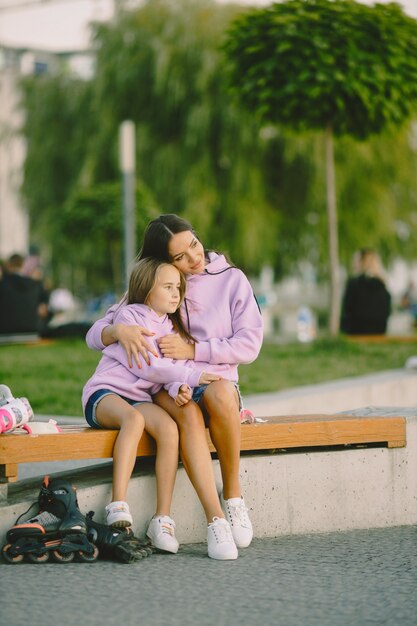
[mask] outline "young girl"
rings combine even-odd
[[[196,339],[195,343],[188,342],[178,335],[167,335],[159,340],[158,345],[163,355],[168,358],[187,359],[211,364],[209,369],[220,375],[222,379],[194,389],[193,398],[203,412],[209,427],[211,439],[218,453],[223,481],[222,504],[226,518],[230,524],[236,546],[243,548],[251,544],[253,529],[241,491],[239,475],[240,447],[240,399],[237,383],[238,377],[237,364],[252,362],[257,356],[262,345],[263,327],[261,315],[249,282],[243,272],[228,263],[224,256],[205,249],[190,224],[184,219],[169,213],[151,221],[146,229],[140,258],[155,257],[171,263],[187,276],[187,296],[182,306],[182,314],[189,331]],[[215,504],[213,497],[208,504],[207,493],[211,461],[205,436],[205,425],[201,412],[195,411],[193,415],[186,414],[192,402],[180,408],[164,389],[155,396],[155,402],[172,416],[179,428],[181,455],[185,467],[205,510],[209,524],[208,535],[210,556],[210,516]],[[149,358],[153,348],[147,340],[150,332],[142,326],[128,327],[115,323],[113,307],[103,319],[96,322],[87,335],[87,343],[92,348],[99,349],[118,341],[132,361],[138,363]]]
[[[136,459],[137,446],[145,428],[157,443],[156,469],[157,489],[157,510],[146,532],[156,548],[176,554],[179,545],[175,535],[175,523],[169,516],[178,460],[178,429],[171,417],[161,408],[152,403],[152,396],[164,387],[178,407],[191,400],[191,387],[217,380],[219,376],[202,372],[202,368],[190,367],[179,361],[152,355],[140,367],[135,363],[130,367],[124,350],[117,343],[106,348],[95,372],[84,387],[82,398],[86,420],[94,428],[120,429],[113,451],[114,459],[112,501],[106,508],[106,518],[109,525],[121,527],[132,525],[132,519],[126,499],[128,484]],[[155,335],[155,340],[176,331],[188,341],[194,340],[183,327],[178,309],[183,300],[185,291],[185,279],[175,266],[150,258],[138,261],[131,274],[128,292],[115,314],[115,322],[128,325],[142,325]]]

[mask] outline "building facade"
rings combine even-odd
[[[26,153],[26,143],[22,132],[25,116],[21,101],[19,82],[22,76],[33,76],[54,73],[64,70],[75,74],[79,77],[88,80],[94,71],[94,56],[90,51],[80,52],[53,52],[20,48],[5,47],[0,45],[0,261],[15,253],[26,255],[29,251],[30,227],[28,214],[21,191]]]

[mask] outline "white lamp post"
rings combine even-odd
[[[124,277],[126,288],[128,284],[129,272],[129,267],[136,255],[136,230],[135,207],[135,124],[131,121],[125,121],[120,124],[119,141],[119,157],[120,169],[122,177],[123,201],[122,213],[123,225],[123,255]]]

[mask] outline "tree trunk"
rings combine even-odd
[[[337,336],[339,330],[340,310],[339,266],[338,233],[336,196],[333,137],[332,127],[329,125],[325,131],[326,186],[326,199],[328,226],[329,262],[330,292],[329,333],[331,337]]]

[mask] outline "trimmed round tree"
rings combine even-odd
[[[315,130],[323,131],[325,138],[326,181],[326,200],[328,223],[330,298],[329,332],[333,336],[338,333],[340,310],[339,263],[336,194],[334,166],[334,137],[346,134],[361,140],[388,128],[402,125],[417,109],[417,21],[406,15],[397,3],[367,6],[351,0],[289,0],[263,9],[249,10],[235,20],[228,32],[224,47],[229,67],[231,85],[241,103],[260,118],[261,122],[286,126],[298,131]]]

